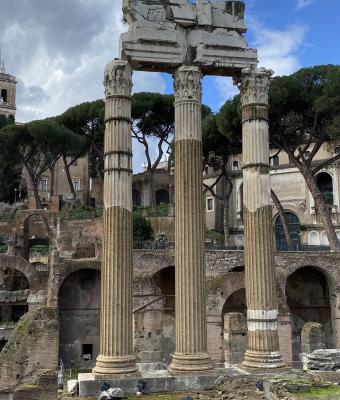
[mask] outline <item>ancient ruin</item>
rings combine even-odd
[[[243,146],[244,162],[246,277],[248,312],[248,348],[244,365],[250,367],[278,368],[284,365],[279,349],[277,321],[278,315],[274,273],[269,171],[268,114],[268,91],[271,71],[256,68],[257,60],[256,51],[249,49],[242,35],[245,31],[243,2],[198,1],[195,5],[186,0],[163,2],[155,2],[125,0],[123,4],[124,19],[129,25],[129,31],[121,37],[121,59],[109,64],[105,73],[106,119],[106,153],[104,189],[104,266],[109,274],[102,277],[101,352],[93,373],[108,377],[116,373],[126,373],[135,371],[131,342],[131,266],[130,201],[124,196],[131,195],[129,134],[131,70],[169,71],[173,73],[175,97],[176,205],[175,213],[176,217],[176,349],[170,369],[177,372],[209,370],[213,367],[207,351],[205,297],[205,285],[202,181],[201,83],[203,74],[230,75],[240,84],[243,112]],[[112,211],[122,206],[127,216],[113,226],[107,210]],[[127,288],[123,297],[117,292],[110,298],[114,277]],[[115,256],[121,264],[120,251],[126,248],[124,269],[114,262]],[[122,349],[123,337],[115,329],[123,329],[126,348]],[[111,237],[127,241],[125,245]],[[114,363],[121,365],[115,369]],[[116,188],[112,194],[110,188]]]
[[[97,395],[104,381],[124,386],[124,390],[134,391],[136,382],[142,375],[153,392],[195,389],[214,383],[221,370],[235,374],[240,371],[234,364],[240,364],[247,371],[281,371],[283,367],[299,364],[301,352],[306,369],[316,366],[326,369],[339,367],[339,350],[330,350],[339,346],[339,253],[274,253],[270,176],[268,128],[268,90],[273,71],[257,67],[257,51],[249,48],[244,38],[244,1],[123,0],[123,15],[130,28],[121,37],[121,55],[107,65],[104,76],[105,96],[105,135],[103,216],[76,221],[47,210],[18,210],[12,220],[0,223],[0,233],[7,236],[7,253],[0,255],[0,297],[3,318],[11,323],[0,328],[0,387],[9,399],[29,398],[55,400],[55,391],[39,391],[46,381],[52,387],[56,368],[79,371],[79,391],[81,396]],[[132,186],[131,96],[133,70],[169,72],[173,75],[175,102],[175,247],[133,249],[132,224],[133,197]],[[202,180],[202,80],[205,75],[231,76],[240,90],[243,134],[243,206],[245,251],[205,250]],[[47,256],[32,254],[30,248],[33,243],[45,244],[49,249]],[[310,293],[315,294],[316,301],[312,301]]]

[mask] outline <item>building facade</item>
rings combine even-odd
[[[276,155],[277,151],[273,149],[271,153],[271,187],[279,199],[286,213],[293,243],[297,250],[300,245],[329,246],[327,237],[314,203],[313,198],[302,175],[289,159],[288,155],[284,151]],[[242,154],[230,158],[228,167],[233,185],[233,191],[231,195],[229,215],[231,239],[233,245],[243,246],[243,188],[242,165]],[[317,184],[331,210],[332,221],[340,238],[340,163],[339,161],[318,172],[316,178]],[[205,197],[206,224],[207,228],[219,231],[223,231],[222,207],[219,201],[207,191]],[[340,145],[336,143],[325,143],[314,158],[315,166],[323,161],[329,159],[340,152]],[[276,248],[284,250],[286,245],[281,221],[277,209],[273,206],[273,222],[275,229]],[[204,181],[211,185],[216,179],[216,172],[209,169],[204,173]],[[223,191],[223,183],[217,184],[215,190],[219,193]]]

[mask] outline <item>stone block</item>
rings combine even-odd
[[[303,365],[303,370],[318,370],[325,371],[336,370],[340,368],[340,349],[321,349],[313,351],[311,354],[302,353],[301,358]]]

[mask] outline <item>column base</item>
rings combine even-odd
[[[249,350],[245,352],[245,356],[242,365],[248,368],[252,368],[256,369],[260,368],[263,369],[267,369],[284,368],[285,364],[283,360],[280,352],[260,352]]]
[[[202,371],[210,370],[213,368],[212,365],[211,358],[208,354],[204,353],[196,354],[187,354],[175,353],[172,358],[172,362],[169,368],[170,372],[175,372],[173,373],[179,372]]]
[[[92,371],[93,375],[96,379],[106,378],[109,377],[113,377],[117,375],[122,375],[134,373],[137,371],[136,360],[135,356],[110,357],[99,355],[97,358],[96,365]]]

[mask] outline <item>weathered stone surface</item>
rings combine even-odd
[[[123,0],[123,6],[124,19],[129,23],[129,31],[121,35],[122,56],[126,56],[134,69],[155,70],[162,71],[166,70],[171,71],[183,64],[194,64],[199,66],[203,73],[227,75],[235,72],[235,70],[257,64],[257,51],[249,48],[242,34],[247,30],[244,24],[244,1],[215,1],[199,0],[195,5],[187,0],[169,0],[165,2],[159,0],[143,1]]]
[[[225,362],[229,364],[238,364],[243,361],[245,352],[247,348],[247,326],[246,319],[244,315],[240,313],[227,313],[224,317],[224,350]]]
[[[323,327],[320,323],[312,322],[308,322],[303,326],[301,333],[301,347],[302,353],[310,354],[314,351],[320,349],[325,349],[326,345],[325,332]]]
[[[118,374],[130,373],[137,371],[136,360],[133,350],[132,275],[132,166],[131,107],[132,69],[126,61],[116,60],[106,67],[104,79],[106,101],[105,106],[105,118],[106,124],[104,146],[105,155],[104,164],[104,201],[103,224],[103,259],[102,268],[101,321],[100,352],[93,372],[98,379]]]
[[[303,370],[319,370],[326,371],[340,369],[340,349],[320,349],[314,351],[310,354],[305,353],[301,354],[301,358],[303,365]]]
[[[207,352],[206,310],[205,303],[204,235],[203,206],[202,179],[202,140],[201,117],[201,72],[197,67],[186,66],[180,68],[176,71],[174,84],[175,92],[175,114],[176,136],[175,142],[176,162],[176,186],[175,237],[176,247],[175,251],[176,279],[176,350],[172,360],[171,369],[175,371],[199,371],[212,369],[211,359]]]
[[[11,337],[0,354],[0,386],[1,390],[12,389],[22,384],[35,384],[35,381],[41,370],[56,370],[58,363],[58,315],[56,309],[45,307],[27,313],[21,319],[16,326]]]
[[[248,340],[248,347],[243,364],[250,368],[278,368],[284,365],[279,347],[278,328],[278,307],[275,278],[273,233],[272,232],[272,213],[270,189],[269,150],[268,121],[268,100],[269,84],[273,71],[254,68],[243,69],[240,83],[243,126],[243,168],[245,255],[245,280],[247,304]],[[263,109],[261,113],[256,112],[259,108]]]

